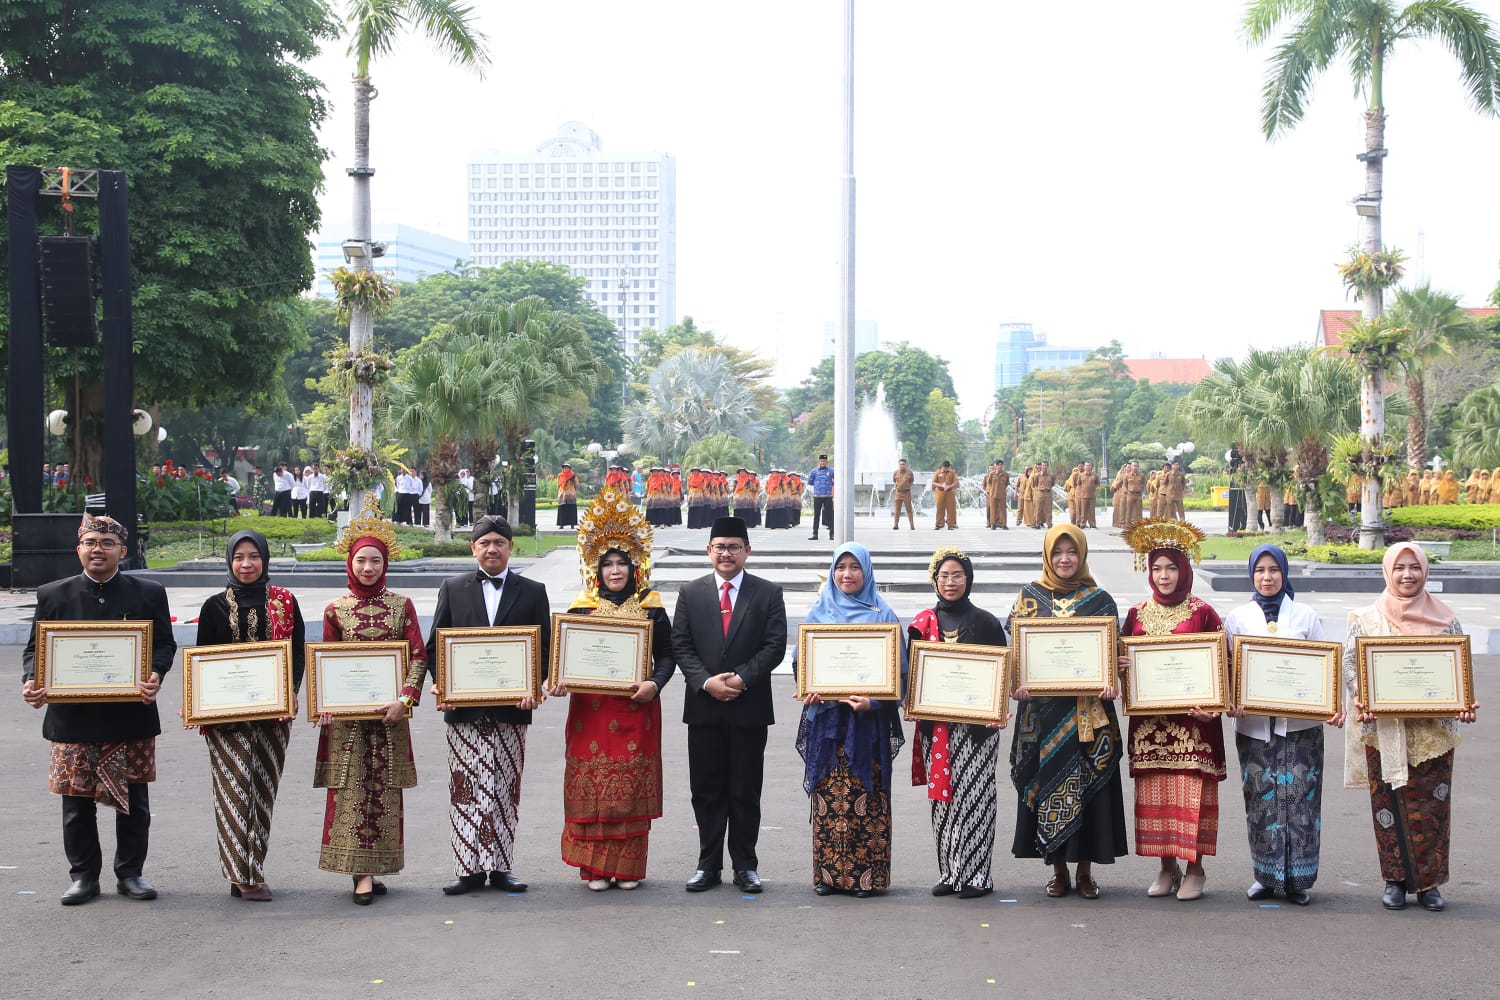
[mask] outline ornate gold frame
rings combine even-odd
[[[1098,695],[1101,690],[1116,685],[1116,660],[1119,640],[1117,619],[1112,616],[1086,616],[1082,617],[1019,617],[1012,619],[1011,666],[1013,688],[1026,688],[1029,694],[1043,696],[1065,696]],[[1027,633],[1037,631],[1094,631],[1103,630],[1102,655],[1097,678],[1091,676],[1087,682],[1051,681],[1033,681],[1027,678],[1025,655]]]
[[[629,695],[630,686],[645,680],[650,675],[652,624],[650,618],[630,619],[578,614],[553,614],[550,658],[548,676],[551,684],[567,686],[570,694],[583,693],[614,695]],[[639,651],[633,662],[631,674],[621,679],[590,677],[570,678],[562,661],[566,638],[568,632],[595,632],[603,634],[637,633]]]
[[[1392,636],[1356,636],[1356,667],[1358,698],[1368,712],[1391,717],[1450,717],[1467,710],[1474,701],[1471,642],[1467,634],[1457,635]],[[1373,656],[1383,653],[1392,653],[1415,648],[1430,651],[1452,650],[1458,701],[1441,703],[1405,702],[1375,704],[1372,699],[1370,669]]]
[[[513,706],[528,697],[541,701],[543,693],[540,665],[541,657],[541,626],[508,626],[475,628],[440,628],[435,631],[435,680],[438,702],[456,706]],[[452,647],[457,645],[518,644],[525,645],[527,653],[527,682],[524,690],[511,688],[491,689],[462,693],[449,690],[449,661]]]
[[[269,719],[284,719],[292,716],[295,697],[292,675],[292,640],[283,640],[188,647],[183,650],[183,728]],[[236,709],[195,711],[194,689],[202,686],[197,673],[212,662],[258,657],[266,652],[275,655],[278,675],[275,685],[279,700],[275,705],[248,706]]]
[[[324,659],[352,658],[382,653],[396,653],[396,668],[393,701],[401,695],[409,663],[410,649],[405,641],[387,641],[383,642],[310,642],[306,644],[306,669],[308,684],[308,719],[315,722],[324,711],[320,697],[320,677]],[[333,710],[329,713],[342,721],[372,721],[384,718],[384,709],[389,702],[372,702],[355,708]],[[407,707],[404,715],[411,718],[411,708]]]
[[[47,701],[57,704],[127,702],[139,701],[141,697],[138,685],[150,677],[154,622],[150,621],[45,621],[36,623],[36,642],[34,655],[35,687],[47,689]],[[132,638],[136,643],[134,679],[117,685],[83,686],[56,688],[49,683],[50,661],[53,657],[52,642],[67,633],[80,633],[98,637],[102,640]]]
[[[900,700],[900,683],[901,625],[897,623],[870,623],[848,624],[802,623],[798,631],[798,652],[796,669],[797,695],[800,699],[812,692],[831,700],[857,696],[880,700]],[[820,639],[840,638],[851,639],[878,640],[886,646],[881,655],[881,671],[879,679],[868,684],[852,685],[819,684],[812,676],[816,669],[814,651]]]
[[[907,717],[922,720],[983,724],[998,722],[1000,728],[1004,728],[1009,714],[1010,672],[1010,649],[1002,646],[950,643],[917,640],[910,643],[909,651],[910,663],[905,704]],[[990,702],[982,707],[971,710],[948,707],[928,707],[918,703],[927,664],[928,654],[936,654],[943,658],[992,661],[999,661]]]
[[[1233,640],[1232,667],[1234,702],[1248,714],[1325,721],[1339,712],[1342,702],[1342,645],[1338,642],[1258,635],[1236,635]],[[1302,656],[1318,655],[1326,658],[1331,705],[1327,711],[1310,703],[1286,702],[1252,702],[1248,695],[1248,661],[1251,653],[1259,650],[1283,650]]]
[[[1194,707],[1206,712],[1228,712],[1230,692],[1225,636],[1223,632],[1178,634],[1159,636],[1134,636],[1121,638],[1121,642],[1128,664],[1121,684],[1123,712],[1127,715],[1181,714]],[[1213,689],[1217,697],[1210,701],[1195,698],[1159,700],[1149,705],[1138,704],[1135,696],[1136,657],[1143,653],[1164,652],[1183,648],[1211,650],[1214,663]]]

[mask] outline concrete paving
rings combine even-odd
[[[1367,794],[1341,787],[1342,736],[1329,731],[1322,870],[1311,908],[1249,903],[1242,894],[1251,877],[1236,764],[1221,789],[1221,831],[1205,898],[1192,904],[1144,896],[1156,862],[1131,856],[1097,870],[1102,899],[1046,899],[1044,865],[1010,857],[1015,802],[1002,759],[995,895],[978,900],[936,899],[927,892],[936,876],[926,798],[906,782],[910,743],[896,763],[893,888],[883,899],[817,898],[810,891],[810,842],[790,676],[774,678],[779,723],[770,734],[760,852],[766,893],[747,897],[726,886],[695,896],[681,889],[697,854],[688,796],[680,678],[664,691],[666,815],[653,826],[649,879],[635,892],[589,893],[559,858],[564,704],[544,705],[530,734],[516,865],[530,892],[445,898],[438,889],[450,877],[443,723],[425,703],[412,724],[420,785],[406,794],[406,872],[387,878],[392,892],[367,909],[351,905],[348,880],[316,869],[324,793],[310,787],[316,734],[304,721],[297,724],[276,813],[268,870],[276,901],[256,905],[230,899],[218,869],[206,752],[199,736],[174,726],[182,689],[175,673],[163,687],[158,781],[153,787],[152,855],[145,872],[162,893],[156,902],[136,904],[110,892],[85,907],[63,908],[56,901],[67,884],[57,799],[46,792],[47,746],[40,736],[41,716],[12,695],[0,705],[0,917],[6,971],[0,997],[453,997],[965,997],[981,995],[1068,997],[1496,996],[1500,882],[1491,871],[1500,821],[1500,741],[1492,720],[1465,728],[1456,770],[1449,912],[1383,912]],[[1040,543],[1036,532],[866,532],[880,570],[885,538],[914,549],[957,542],[973,552]],[[1091,567],[1124,607],[1146,591],[1119,539],[1091,531]],[[566,550],[526,564],[562,611],[578,586],[576,556]],[[1500,657],[1480,655],[1474,664],[1483,720],[1500,704]],[[1500,627],[1500,599],[1468,596],[1452,603],[1470,629]],[[1313,594],[1306,598],[1338,637],[1349,607],[1368,596]],[[813,543],[757,531],[750,565]],[[174,612],[190,618],[212,588],[173,589]],[[25,595],[0,595],[0,615],[29,619]],[[928,604],[924,597],[902,591],[891,598],[903,619]],[[700,552],[704,539],[668,530],[659,543]],[[20,648],[0,645],[0,670],[18,678]],[[297,590],[311,614],[337,592]],[[1244,598],[1208,592],[1199,594],[1225,611]],[[793,617],[805,611],[812,594],[788,593]],[[436,594],[430,588],[411,594],[426,614]],[[980,602],[1002,614],[1010,596]]]

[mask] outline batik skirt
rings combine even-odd
[[[1403,883],[1408,892],[1426,891],[1449,881],[1449,848],[1451,824],[1451,790],[1454,754],[1450,752],[1410,768],[1408,783],[1400,788],[1394,788],[1381,779],[1370,778],[1371,805],[1382,876],[1385,881]],[[1379,750],[1366,746],[1367,766],[1371,775],[1380,773]]]
[[[203,732],[208,744],[221,872],[227,881],[242,885],[257,885],[265,882],[264,865],[268,850],[272,815],[291,732],[291,723],[270,720],[205,727]]]
[[[1218,781],[1198,771],[1150,771],[1137,773],[1135,779],[1135,804],[1136,854],[1140,856],[1175,857],[1191,862],[1215,853],[1218,824]]]
[[[1251,859],[1256,882],[1280,892],[1305,891],[1315,884],[1319,868],[1324,749],[1324,734],[1321,726],[1280,735],[1272,734],[1267,742],[1237,733],[1236,742],[1242,779]]]
[[[811,819],[813,838],[813,882],[834,887],[841,891],[874,891],[889,888],[891,852],[891,798],[882,785],[882,767],[878,760],[872,761],[872,784],[876,791],[871,793],[851,771],[844,749],[839,747],[834,767],[811,790]]]
[[[992,888],[992,865],[997,819],[997,773],[1000,732],[970,725],[949,725],[949,740],[951,800],[931,799],[931,815],[940,881],[957,889],[965,886]],[[932,743],[924,738],[921,748],[928,776],[944,765],[932,759]]]

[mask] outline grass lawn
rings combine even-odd
[[[1263,544],[1275,544],[1285,548],[1291,544],[1302,544],[1305,540],[1305,531],[1300,529],[1277,534],[1269,533],[1236,537],[1210,536],[1199,546],[1204,561],[1213,558],[1216,562],[1246,563],[1252,551]]]

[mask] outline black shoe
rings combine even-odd
[[[979,898],[990,894],[994,891],[992,887],[982,887],[966,885],[956,893],[960,899],[968,899]]]
[[[74,881],[68,890],[61,896],[61,904],[65,906],[81,905],[100,895],[100,885],[97,879],[84,878]]]
[[[527,891],[529,885],[509,871],[489,872],[489,882],[492,888],[500,889],[509,892],[521,893]]]
[[[819,535],[815,534],[811,536],[809,536],[809,540],[819,540]]]
[[[826,897],[837,893],[838,890],[834,887],[823,883],[816,883],[813,887],[814,893],[821,897]]]
[[[388,891],[386,885],[378,879],[372,879],[372,894],[375,896],[385,896]]]
[[[1248,888],[1246,894],[1248,899],[1252,901],[1257,901],[1271,898],[1275,891],[1265,886],[1257,880]]]
[[[1312,898],[1307,891],[1294,889],[1287,892],[1287,899],[1293,904],[1304,907],[1310,905]]]
[[[1417,901],[1423,908],[1433,912],[1442,912],[1445,908],[1445,902],[1438,888],[1434,888],[1417,894]]]
[[[1384,908],[1392,910],[1403,910],[1406,906],[1406,893],[1404,885],[1398,882],[1387,882],[1385,888],[1382,900]]]
[[[946,882],[941,882],[934,885],[931,890],[931,894],[936,897],[943,897],[956,894],[958,890]]]
[[[722,881],[719,871],[699,869],[695,871],[686,883],[685,887],[688,892],[702,892],[720,885]]]
[[[761,880],[756,870],[752,869],[736,870],[733,877],[733,883],[746,893],[760,893],[763,889]]]
[[[470,892],[484,887],[486,879],[485,873],[481,872],[476,874],[458,876],[454,881],[442,887],[442,892],[447,895],[453,896],[466,894]]]
[[[876,890],[857,889],[851,894],[857,898],[869,898],[877,894]]]
[[[145,901],[156,899],[158,894],[151,884],[139,876],[119,879],[117,883],[117,892],[133,900]]]
[[[372,891],[364,892],[352,891],[351,898],[355,905],[366,906],[372,905],[375,893]]]

